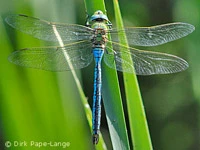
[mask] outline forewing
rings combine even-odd
[[[110,31],[111,35],[113,41],[117,41],[118,43],[119,39],[118,36],[125,33],[129,44],[131,45],[144,46],[154,46],[163,44],[168,42],[173,41],[186,36],[191,33],[195,30],[195,27],[193,25],[185,23],[177,22],[179,23],[172,23],[155,26],[149,27],[136,27],[124,28],[124,30],[120,30],[114,29]]]
[[[42,40],[58,42],[58,39],[55,32],[58,32],[62,40],[62,41],[67,42],[82,40],[88,40],[90,39],[93,32],[93,29],[81,25],[69,24],[65,24],[49,22],[44,20],[39,20],[41,19],[31,17],[24,15],[9,15],[5,20],[10,26],[34,37]]]
[[[162,53],[154,52],[139,50],[121,45],[113,42],[112,44],[113,48],[113,54],[108,53],[106,54],[105,52],[104,61],[110,68],[116,69],[119,71],[130,73],[133,73],[133,69],[137,75],[142,75],[163,74],[167,74],[179,72],[184,70],[188,68],[188,63],[184,60],[183,59],[173,55]],[[112,48],[108,46],[106,48],[111,50]],[[131,59],[133,63],[130,62]]]
[[[75,43],[66,45],[63,47],[46,47],[32,48],[28,48],[13,52],[9,57],[9,61],[17,65],[27,67],[45,70],[54,71],[64,71],[74,69],[78,69],[83,68],[89,65],[91,62],[93,58],[92,52],[92,46],[90,42],[79,42]]]

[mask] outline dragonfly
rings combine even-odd
[[[139,75],[168,74],[182,71],[188,68],[188,63],[183,59],[173,55],[164,53],[150,51],[140,50],[120,44],[120,36],[125,34],[129,45],[142,46],[157,46],[186,36],[194,31],[195,27],[191,24],[179,22],[147,27],[126,27],[122,29],[112,28],[112,24],[105,13],[99,10],[86,19],[86,25],[55,23],[23,15],[10,15],[5,20],[10,26],[32,36],[41,40],[55,42],[59,43],[59,46],[27,48],[16,51],[10,54],[8,58],[10,62],[20,66],[52,71],[65,71],[75,69],[80,69],[88,66],[93,60],[95,61],[94,74],[93,104],[92,115],[92,121],[93,143],[97,144],[99,139],[101,115],[102,79],[101,67],[102,61],[109,67],[116,70],[129,73],[135,73]]]

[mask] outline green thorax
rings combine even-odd
[[[106,42],[108,37],[107,36],[107,31],[108,27],[106,23],[102,22],[99,22],[97,21],[93,23],[91,27],[92,28],[94,29],[94,33],[93,42],[94,46],[99,46],[103,47],[102,46],[104,47],[104,45]]]

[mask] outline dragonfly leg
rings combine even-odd
[[[112,24],[110,20],[107,21],[107,27],[108,25],[109,29],[112,29]]]
[[[90,17],[87,11],[86,13],[86,19],[85,24],[87,27],[91,27],[90,23],[89,22]]]

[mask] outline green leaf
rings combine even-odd
[[[127,105],[129,118],[132,139],[133,147],[134,145],[134,150],[151,150],[153,149],[152,146],[146,119],[145,113],[141,96],[137,79],[136,75],[134,74],[123,73],[125,90],[126,94]],[[118,2],[117,0],[113,0],[117,27],[120,29],[124,28],[123,27],[123,23],[120,11]],[[119,36],[121,44],[128,46],[125,34]],[[131,60],[130,58],[130,63],[132,63]]]

